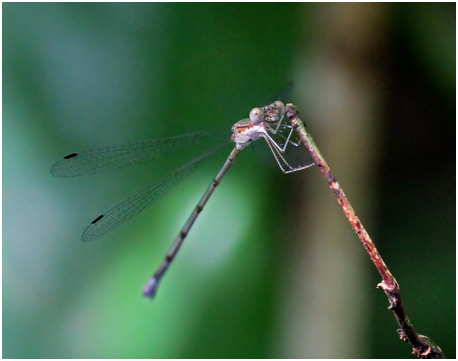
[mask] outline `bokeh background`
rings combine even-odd
[[[263,145],[252,146],[241,154],[204,210],[166,277],[154,302],[141,296],[143,284],[161,261],[186,218],[221,165],[230,147],[209,159],[192,176],[131,221],[92,243],[80,243],[81,232],[95,216],[184,162],[187,154],[113,173],[77,178],[53,178],[49,172],[51,164],[65,154],[92,147],[225,127],[246,116],[252,107],[266,104],[289,80],[295,83],[288,100],[296,103],[307,126],[401,287],[405,307],[417,331],[434,339],[449,357],[455,357],[455,253],[455,4],[5,4],[3,13],[3,357],[8,358],[382,358],[410,358],[411,348],[397,337],[396,324],[383,291],[375,289],[380,278],[317,169],[285,175],[278,170]]]

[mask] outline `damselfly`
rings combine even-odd
[[[160,281],[173,260],[199,214],[203,209],[212,194],[235,159],[242,150],[253,141],[263,138],[272,152],[277,163],[284,173],[289,173],[304,169],[314,165],[313,161],[305,155],[295,160],[288,155],[292,149],[297,149],[301,142],[299,137],[291,125],[284,120],[285,106],[282,102],[278,100],[266,106],[252,109],[248,118],[241,120],[233,125],[231,129],[232,135],[201,155],[175,171],[134,194],[125,200],[94,219],[82,234],[82,241],[86,242],[99,237],[115,227],[133,217],[193,172],[202,161],[231,141],[236,144],[224,164],[196,206],[178,235],[160,266],[144,287],[143,294],[149,297],[154,297]],[[223,135],[227,131],[199,132],[168,138],[143,141],[88,150],[69,154],[56,162],[51,169],[51,175],[65,177],[93,174],[111,170],[116,170],[137,164],[163,156],[174,150],[182,149],[210,138]]]

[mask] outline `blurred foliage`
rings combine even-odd
[[[246,115],[253,106],[263,105],[292,78],[298,67],[298,53],[309,51],[320,41],[320,29],[310,29],[309,21],[315,16],[326,16],[326,6],[317,9],[315,4],[138,4],[85,3],[71,4],[5,3],[3,11],[3,358],[259,358],[290,357],[278,349],[278,314],[295,311],[279,308],[276,296],[295,244],[284,247],[295,227],[288,223],[288,205],[294,203],[293,183],[299,178],[287,178],[255,156],[256,150],[245,150],[208,204],[163,283],[153,303],[140,296],[143,283],[160,262],[179,229],[225,158],[225,152],[214,156],[191,177],[135,219],[94,243],[79,243],[80,231],[99,213],[183,162],[179,156],[128,170],[86,178],[58,179],[49,176],[50,164],[64,154],[94,146],[182,134],[196,130],[228,127]],[[382,133],[378,135],[386,145],[379,166],[377,220],[373,235],[383,255],[388,255],[395,275],[399,274],[407,311],[417,329],[434,339],[451,358],[455,354],[455,4],[380,4],[388,8],[389,28],[384,44],[379,76],[386,88]],[[407,357],[410,348],[398,341],[392,315],[377,305],[388,305],[381,291],[366,290],[377,297],[370,310],[371,334],[362,336],[371,353],[362,355],[355,346],[354,357]],[[364,272],[373,272],[374,286],[379,280],[370,265]]]

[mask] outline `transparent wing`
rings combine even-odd
[[[290,96],[291,98],[292,91],[294,87],[294,83],[290,80],[281,90],[276,93],[273,97],[269,98],[269,102],[264,105],[267,105],[272,103],[275,101],[279,100],[283,102],[285,104],[291,101]]]
[[[289,173],[305,169],[315,165],[314,161],[305,146],[303,146],[299,135],[294,129],[292,125],[288,124],[285,119],[287,117],[283,117],[275,128],[268,128],[268,133],[266,133],[264,137],[278,164],[284,173]]]
[[[204,153],[200,156],[177,170],[171,174],[160,179],[152,184],[137,192],[122,202],[107,211],[93,220],[83,233],[81,238],[83,242],[90,241],[97,238],[126,221],[132,218],[143,210],[155,200],[163,195],[183,180],[194,171],[201,162],[213,153],[228,144],[230,140],[216,146]]]
[[[197,132],[168,138],[147,140],[124,144],[91,149],[85,151],[69,154],[56,162],[51,169],[52,176],[66,177],[86,175],[109,171],[117,170],[152,160],[169,153],[189,147],[210,139],[219,142],[225,138],[229,139],[231,132],[230,129]]]

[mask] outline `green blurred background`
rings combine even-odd
[[[249,147],[239,157],[201,215],[153,302],[141,296],[142,286],[164,256],[183,223],[221,165],[230,147],[209,159],[191,177],[130,222],[94,242],[83,244],[79,235],[96,215],[183,163],[183,155],[114,173],[78,178],[53,178],[48,171],[53,162],[65,154],[91,147],[225,127],[246,116],[252,107],[266,104],[290,79],[296,84],[289,100],[296,103],[309,129],[401,287],[406,310],[417,331],[434,339],[449,357],[455,357],[455,4],[3,4],[3,358],[362,358],[411,358],[411,347],[398,340],[395,321],[385,296],[375,285],[381,280],[317,169],[285,175],[278,170],[263,145]]]

